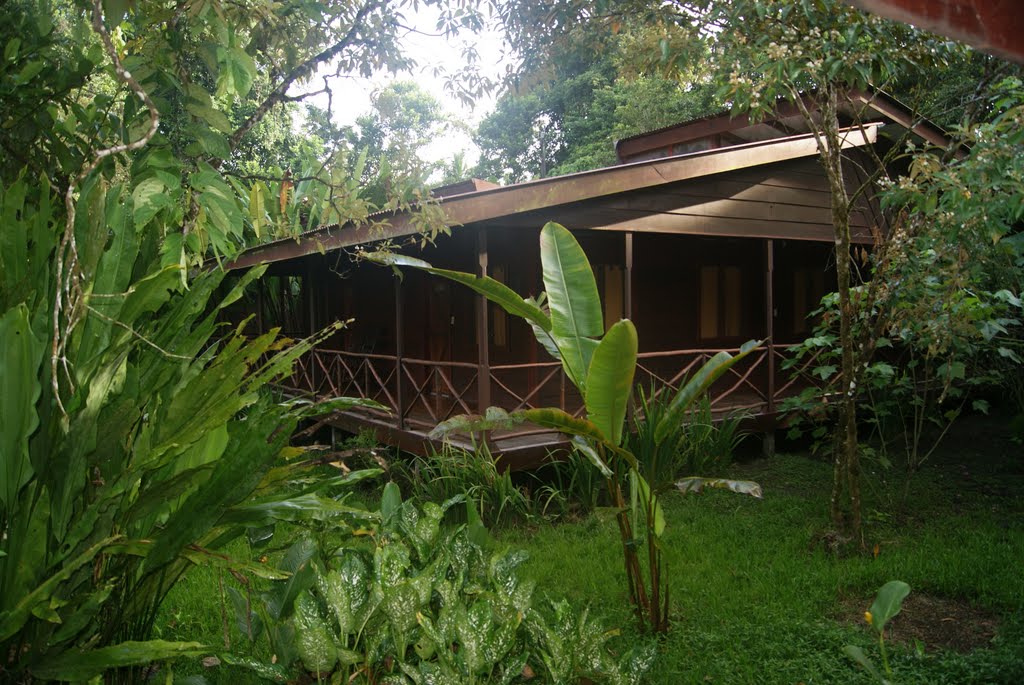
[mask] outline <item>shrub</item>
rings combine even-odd
[[[388,484],[371,534],[350,537],[333,550],[303,538],[289,550],[284,565],[294,572],[264,594],[256,612],[246,615],[245,604],[237,606],[239,624],[265,626],[278,663],[268,664],[227,656],[228,662],[245,665],[279,680],[297,678],[304,673],[336,683],[516,683],[537,677],[540,682],[563,683],[581,682],[636,683],[651,664],[654,652],[651,646],[634,647],[617,658],[607,644],[616,631],[607,631],[585,611],[579,614],[564,602],[552,602],[545,608],[535,603],[532,583],[519,577],[518,569],[528,556],[524,552],[494,549],[470,502],[460,496],[439,504],[428,502],[421,507],[400,499],[396,485]],[[470,523],[453,528],[441,526],[446,509],[465,501]]]

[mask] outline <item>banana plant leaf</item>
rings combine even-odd
[[[552,322],[549,316],[533,302],[522,297],[500,282],[488,276],[478,277],[472,274],[450,270],[435,268],[426,261],[404,255],[386,252],[373,252],[362,255],[365,259],[381,264],[395,267],[402,266],[416,268],[451,280],[465,285],[501,307],[510,314],[522,318],[545,331],[552,330]]]
[[[655,429],[655,443],[660,444],[682,421],[686,412],[696,399],[705,393],[711,385],[734,365],[759,347],[763,342],[751,340],[744,344],[735,356],[723,351],[716,354],[697,371],[673,398]]]
[[[622,320],[613,325],[605,335],[593,354],[588,371],[585,400],[588,416],[615,446],[621,444],[624,421],[631,392],[637,357],[638,341],[636,329],[629,320]]]
[[[588,368],[599,338],[604,334],[603,312],[596,282],[587,257],[573,235],[562,226],[550,222],[541,230],[540,245],[543,278],[551,315],[551,330],[568,374],[581,393],[585,393]]]

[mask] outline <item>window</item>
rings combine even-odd
[[[742,306],[742,272],[739,266],[715,266],[701,266],[700,277],[700,298],[699,329],[700,339],[711,339],[737,337],[741,336]]]

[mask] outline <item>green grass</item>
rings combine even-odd
[[[772,460],[734,467],[728,476],[758,480],[765,488],[765,498],[759,501],[719,491],[697,496],[666,495],[664,503],[669,524],[664,538],[665,560],[672,598],[673,628],[663,641],[651,683],[870,683],[841,653],[845,643],[861,644],[870,655],[875,649],[866,630],[837,620],[841,600],[867,607],[878,588],[892,578],[907,581],[916,593],[971,600],[1002,615],[1002,639],[991,648],[966,655],[927,653],[923,658],[897,648],[896,665],[900,683],[1024,683],[1024,624],[1018,616],[1024,604],[1024,529],[1019,498],[971,496],[969,505],[950,506],[954,483],[940,471],[922,473],[913,481],[905,506],[885,512],[887,521],[868,525],[869,544],[880,542],[880,556],[834,557],[815,544],[827,515],[828,465],[797,456],[780,456]],[[504,534],[505,542],[527,548],[532,556],[527,568],[543,590],[604,611],[609,621],[626,627],[626,640],[635,639],[625,597],[618,539],[613,522],[593,517],[581,523]],[[876,502],[867,502],[866,511],[873,511]]]
[[[837,684],[872,682],[842,654],[844,644],[858,644],[874,657],[877,649],[866,628],[854,619],[862,606],[866,610],[879,587],[892,578],[907,581],[915,593],[969,601],[998,615],[1001,627],[991,646],[965,654],[929,650],[919,657],[911,647],[893,645],[897,683],[1017,684],[1024,679],[1024,475],[1010,443],[974,445],[969,437],[951,446],[912,481],[904,496],[903,487],[883,488],[870,473],[865,487],[868,546],[879,543],[879,556],[853,554],[837,559],[818,544],[825,527],[830,470],[827,464],[801,456],[784,456],[732,466],[726,476],[760,481],[766,494],[763,501],[719,491],[685,497],[670,492],[663,500],[669,525],[664,538],[666,572],[670,579],[673,626],[659,644],[659,658],[647,682],[654,684],[722,683]],[[609,625],[622,627],[618,648],[650,637],[636,635],[625,594],[621,552],[613,519],[599,512],[577,522],[499,531],[501,542],[529,550],[531,556],[525,571],[537,581],[537,593],[591,607]],[[224,643],[217,572],[197,568],[169,595],[157,623],[163,639],[198,639],[221,649]],[[220,667],[206,670],[194,662],[175,664],[175,674],[202,673],[211,684],[256,682],[250,673]],[[245,641],[228,611],[233,652],[245,654]],[[250,551],[242,541],[230,553],[244,557]],[[238,583],[225,574],[224,587]]]

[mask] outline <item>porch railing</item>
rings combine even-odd
[[[429,360],[316,348],[297,362],[293,376],[283,385],[294,391],[323,397],[340,396],[358,396],[375,400],[386,408],[387,412],[363,410],[402,428],[428,429],[457,414],[478,413],[481,367],[475,363]],[[733,367],[714,384],[709,393],[712,410],[720,414],[736,412],[757,416],[774,412],[780,400],[806,387],[806,381],[780,369],[786,356],[784,348],[766,348],[755,351]],[[581,417],[585,411],[583,400],[564,372],[559,362],[546,362],[492,365],[487,370],[489,384],[490,404],[510,410],[555,406]],[[719,349],[692,349],[640,353],[634,384],[660,393],[674,391]],[[769,373],[768,364],[774,364],[774,373]]]

